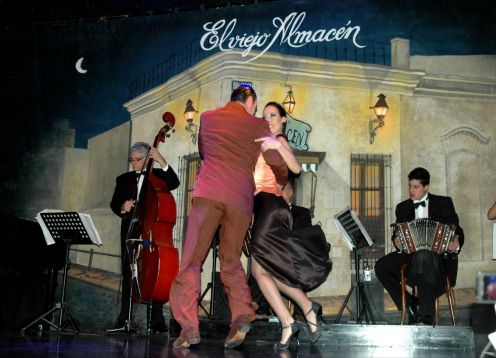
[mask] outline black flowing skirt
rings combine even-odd
[[[267,193],[261,192],[254,197],[254,222],[252,230],[251,255],[267,272],[280,281],[291,287],[299,288],[306,292],[313,290],[326,280],[332,268],[332,264],[329,258],[329,251],[330,247],[320,226],[316,225],[300,230],[292,230],[293,219],[289,207],[282,197]]]

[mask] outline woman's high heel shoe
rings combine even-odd
[[[322,321],[326,322],[325,321],[322,312],[322,306],[316,302],[312,302],[312,306],[310,310],[305,314],[305,320],[307,324],[308,325],[309,325],[308,329],[311,343],[313,344],[314,343],[321,337],[322,333]],[[316,315],[316,323],[310,322],[307,318],[308,314],[312,313],[310,312],[314,312]],[[317,327],[316,331],[312,332],[310,329],[310,325]]]
[[[323,314],[322,306],[318,303],[314,302],[312,302],[312,310],[316,313],[317,319],[319,319],[323,322],[327,324],[327,322],[324,317]],[[308,311],[307,315],[309,313]]]
[[[290,345],[292,339],[295,338],[297,342],[297,345],[299,345],[298,338],[299,331],[300,329],[296,322],[294,320],[293,322],[281,328],[282,330],[286,329],[290,329],[291,330],[291,334],[285,343],[278,342],[274,345],[274,349],[279,350],[285,349],[289,349]]]

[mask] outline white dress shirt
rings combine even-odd
[[[424,201],[425,202],[425,206],[423,206],[419,205],[415,210],[415,219],[428,218],[429,216],[428,206],[429,204],[428,197],[428,193],[427,193],[419,200],[413,200],[414,204],[417,203]]]

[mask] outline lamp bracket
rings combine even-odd
[[[383,118],[376,118],[378,119],[373,119],[369,120],[369,144],[373,144],[375,139],[376,134],[377,135],[376,131],[380,128],[384,126],[384,122]]]

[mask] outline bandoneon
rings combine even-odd
[[[443,224],[430,219],[424,218],[422,219],[416,219],[409,222],[401,223],[396,223],[396,231],[400,241],[402,251],[409,254],[422,249],[429,249],[433,252],[440,254],[445,253],[448,249],[448,245],[454,236],[456,228],[456,224]]]

